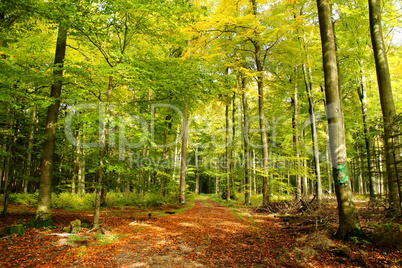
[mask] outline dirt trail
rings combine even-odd
[[[289,241],[280,241],[284,236],[276,225],[276,219],[272,217],[268,220],[260,220],[244,216],[237,216],[227,208],[208,199],[198,199],[193,207],[182,213],[144,221],[131,223],[123,232],[135,232],[117,244],[109,245],[98,251],[96,255],[89,256],[75,262],[74,267],[88,267],[100,262],[105,266],[118,267],[281,267],[281,256],[285,247],[289,246]],[[268,222],[270,227],[265,226]]]
[[[163,213],[179,207],[175,206],[158,207],[149,219],[144,210],[130,207],[122,208],[106,208],[103,212],[103,225],[107,233],[101,235],[85,229],[79,234],[67,238],[58,234],[63,232],[63,226],[75,219],[80,219],[90,223],[92,213],[56,210],[52,212],[58,229],[39,229],[27,228],[27,233],[23,236],[8,236],[0,238],[0,267],[128,267],[274,267],[401,267],[400,252],[375,248],[375,245],[361,245],[351,242],[342,242],[331,239],[331,228],[318,232],[314,226],[303,226],[303,222],[292,224],[278,218],[262,213],[251,213],[249,209],[232,209],[224,207],[204,196],[199,199],[186,211],[171,215]],[[10,225],[14,222],[26,222],[34,216],[34,208],[31,213],[14,213],[10,218],[0,220],[0,229]],[[15,212],[22,208],[14,207]]]
[[[251,256],[250,252],[256,251],[257,244],[261,243],[261,239],[256,233],[258,229],[253,229],[247,221],[236,219],[227,208],[209,200],[204,203],[199,199],[192,208],[183,213],[163,218],[148,226],[147,230],[140,235],[134,236],[132,240],[122,248],[122,252],[116,255],[116,261],[126,267],[138,267],[142,266],[161,267],[173,266],[182,267],[216,266],[223,267],[245,266],[249,267],[253,264],[267,265],[272,264],[272,260],[265,258],[268,256],[266,250],[262,250],[256,255]]]

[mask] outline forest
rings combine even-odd
[[[335,237],[339,239],[365,241],[367,219],[361,216],[366,208],[375,210],[377,231],[388,226],[395,235],[401,234],[402,168],[402,3],[391,0],[316,1],[294,0],[281,1],[263,0],[2,0],[0,6],[0,201],[2,206],[3,234],[8,239],[11,226],[23,226],[16,219],[25,214],[23,228],[55,226],[60,220],[60,210],[90,212],[88,220],[90,231],[104,233],[108,209],[119,207],[123,209],[160,208],[178,217],[180,212],[169,211],[187,207],[217,209],[215,202],[278,215],[285,220],[292,220],[284,206],[306,215],[305,211],[325,215],[326,206],[331,207]],[[398,249],[402,250],[402,241],[394,241]],[[147,220],[152,220],[154,214],[149,212]]]

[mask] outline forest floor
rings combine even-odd
[[[103,234],[97,234],[85,228],[78,234],[66,237],[62,227],[54,229],[39,229],[27,228],[25,236],[3,236],[0,241],[0,267],[219,267],[402,267],[402,257],[400,251],[387,247],[381,248],[364,240],[344,242],[333,239],[333,227],[321,228],[319,222],[315,220],[315,226],[307,222],[303,217],[288,215],[281,217],[248,208],[230,208],[213,201],[204,195],[195,201],[194,205],[188,206],[184,209],[180,206],[164,206],[150,210],[143,210],[136,208],[110,208],[103,211]],[[83,223],[92,221],[92,213],[60,210],[54,209],[53,218],[57,226],[67,226],[69,222],[79,218]],[[11,205],[9,218],[0,219],[0,229],[12,224],[28,222],[33,216],[34,210]]]

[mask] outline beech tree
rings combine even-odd
[[[332,17],[331,6],[329,0],[317,0],[318,13],[322,46],[323,67],[324,71],[326,106],[330,147],[333,167],[333,176],[335,183],[335,190],[338,204],[339,220],[339,226],[336,236],[341,239],[346,239],[352,236],[361,236],[362,232],[360,226],[357,211],[352,199],[352,193],[348,177],[344,118],[343,115],[340,90],[339,79],[338,66],[336,54],[335,38]]]
[[[375,60],[378,85],[383,121],[384,134],[385,152],[389,196],[389,204],[391,208],[400,211],[401,207],[400,190],[398,184],[397,172],[398,161],[401,154],[394,152],[397,151],[393,136],[397,133],[395,126],[396,111],[393,96],[387,54],[383,38],[381,22],[381,0],[369,0],[370,30],[373,50]]]
[[[67,26],[62,23],[59,26],[55,53],[54,66],[53,75],[54,73],[54,81],[51,87],[50,97],[53,98],[54,103],[49,106],[47,112],[45,135],[45,141],[43,147],[43,151],[41,167],[40,185],[39,188],[38,204],[34,221],[36,225],[47,225],[51,224],[51,212],[50,207],[51,189],[54,158],[54,154],[56,139],[56,126],[60,104],[60,99],[62,87],[63,69],[67,43]]]

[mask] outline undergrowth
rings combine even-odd
[[[150,193],[140,196],[134,193],[125,194],[111,191],[107,193],[106,201],[107,207],[123,207],[128,206],[144,208],[170,204],[177,204],[176,195],[173,194],[162,197],[158,194]],[[53,194],[51,200],[51,207],[69,210],[92,210],[94,206],[95,197],[94,193],[87,193],[82,195],[65,192],[58,194]],[[38,194],[37,192],[35,193],[12,193],[9,200],[10,204],[20,205],[25,207],[29,207],[33,208],[37,206]],[[192,203],[196,199],[194,195],[189,194],[187,198],[187,203]]]

